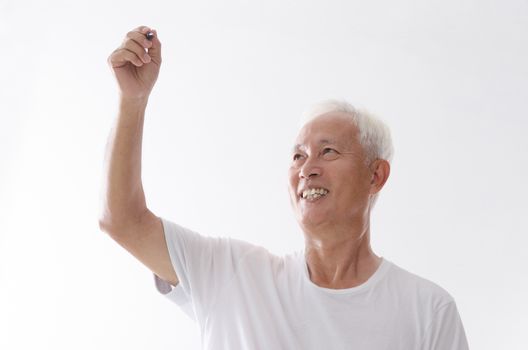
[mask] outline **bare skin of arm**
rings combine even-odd
[[[161,63],[161,44],[155,31],[152,40],[147,40],[146,34],[152,30],[148,27],[141,26],[129,32],[120,46],[108,57],[108,63],[115,75],[120,92],[119,111],[107,141],[102,190],[102,203],[99,224],[100,228],[162,279],[174,285],[178,284],[178,279],[172,266],[167,248],[161,219],[152,213],[147,207],[141,177],[141,162],[142,140],[145,112],[149,96],[157,79]]]

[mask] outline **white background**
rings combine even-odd
[[[208,235],[228,235],[266,246],[275,253],[285,253],[303,246],[302,236],[289,207],[286,176],[290,151],[302,111],[312,103],[330,97],[345,98],[383,118],[391,128],[396,151],[391,174],[372,216],[372,244],[376,253],[417,274],[436,282],[455,296],[472,350],[525,349],[528,320],[527,236],[528,106],[528,1],[470,1],[452,0],[432,1],[144,1],[0,1],[0,117],[0,349],[199,349],[199,329],[175,306],[155,291],[150,272],[97,228],[104,145],[117,108],[117,89],[105,60],[131,28],[145,24],[156,28],[163,45],[164,64],[148,108],[144,134],[143,179],[149,207],[157,214]]]

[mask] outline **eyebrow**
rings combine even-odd
[[[325,145],[328,144],[335,145],[338,143],[333,140],[329,139],[323,139],[319,141],[320,146],[321,145]],[[302,145],[303,144],[297,144],[293,146],[292,152],[294,152],[301,149]]]

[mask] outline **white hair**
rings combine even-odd
[[[301,121],[301,127],[313,119],[324,114],[335,112],[341,112],[346,113],[357,128],[359,132],[359,142],[366,154],[366,165],[369,166],[371,162],[377,159],[381,159],[386,160],[390,164],[393,158],[394,150],[390,130],[386,124],[366,110],[356,108],[345,100],[329,99],[317,103],[313,105],[303,113]],[[373,196],[371,207],[373,207],[380,192]]]

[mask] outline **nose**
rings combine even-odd
[[[313,178],[321,175],[322,171],[322,169],[313,162],[309,160],[307,160],[303,165],[300,170],[299,175],[299,177],[304,179]]]

